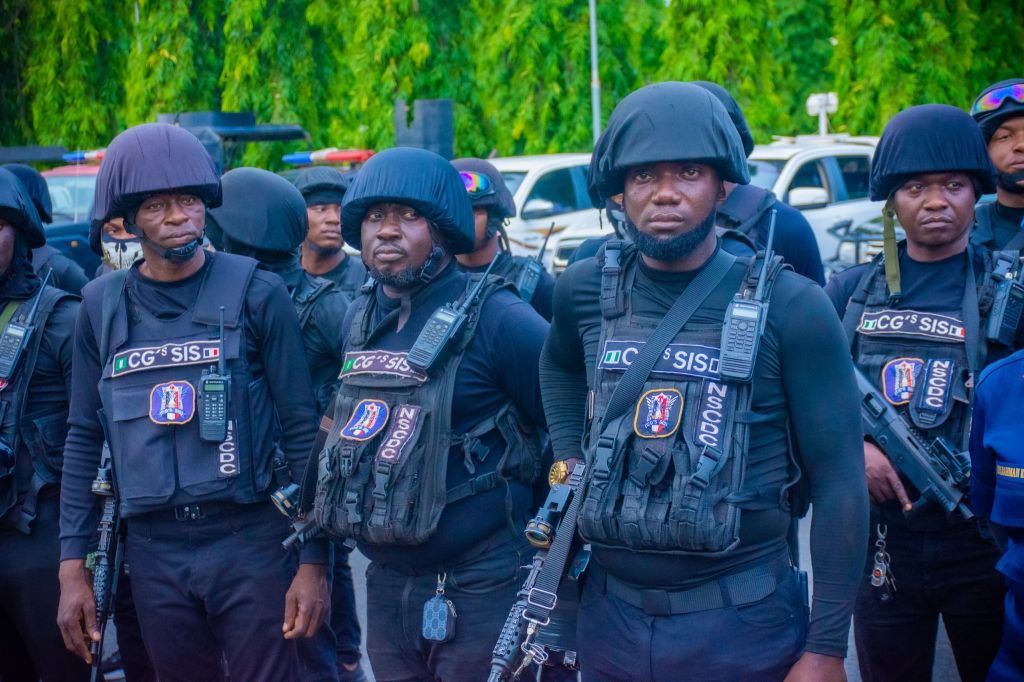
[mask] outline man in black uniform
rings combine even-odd
[[[301,171],[295,178],[295,185],[305,199],[307,210],[308,232],[302,245],[301,263],[304,270],[312,275],[330,280],[350,299],[354,299],[367,278],[366,268],[359,259],[349,257],[344,250],[345,245],[341,231],[341,204],[352,174],[344,174],[332,167],[314,166]]]
[[[465,272],[482,273],[493,263],[490,273],[499,276],[517,287],[521,297],[531,305],[545,320],[550,321],[552,313],[551,302],[555,279],[533,258],[511,255],[504,229],[505,222],[517,214],[513,198],[500,173],[493,165],[482,159],[467,158],[453,161],[469,194],[473,209],[475,232],[474,249],[468,253],[457,255],[457,261]]]
[[[488,672],[492,648],[519,586],[519,570],[530,554],[521,532],[533,505],[533,485],[541,466],[538,430],[544,426],[536,367],[547,324],[499,278],[476,279],[457,269],[453,256],[473,249],[474,235],[471,205],[458,173],[444,158],[422,149],[396,148],[377,154],[364,165],[345,197],[343,224],[345,240],[360,249],[374,283],[349,309],[345,362],[334,410],[334,427],[321,457],[315,509],[318,524],[333,536],[352,539],[371,562],[367,572],[368,651],[376,680],[481,680]],[[459,331],[450,337],[441,330],[449,321]]]
[[[221,178],[223,197],[221,205],[209,211],[210,226],[222,232],[222,251],[256,258],[264,268],[283,278],[296,309],[302,330],[305,353],[317,399],[317,415],[326,413],[334,396],[343,359],[342,348],[345,331],[342,325],[350,301],[329,280],[308,274],[300,267],[298,248],[307,234],[306,205],[296,187],[277,174],[254,168],[236,168]],[[362,673],[359,669],[361,632],[355,610],[355,596],[347,550],[337,550],[332,565],[332,607],[329,625],[324,626],[309,647],[323,654],[308,656],[305,644],[299,643],[304,669],[311,667],[311,679],[335,679],[342,670],[345,679],[357,679]],[[329,678],[322,677],[321,666],[330,671]]]
[[[580,516],[581,533],[594,552],[580,607],[577,641],[584,679],[705,680],[842,679],[850,618],[863,551],[854,536],[867,528],[855,381],[840,327],[820,287],[781,268],[779,260],[737,258],[722,250],[714,230],[715,208],[724,195],[723,181],[745,184],[749,179],[741,140],[720,101],[694,84],[667,82],[644,87],[619,102],[595,148],[589,183],[594,202],[622,193],[625,225],[634,243],[610,242],[599,256],[572,265],[556,283],[553,325],[540,362],[544,404],[556,459],[573,463],[585,442],[588,486]],[[809,628],[799,575],[792,566],[786,539],[792,516],[802,514],[808,497],[814,508],[811,545],[815,582]],[[740,293],[748,304],[729,320],[743,343],[721,343],[727,306]]]
[[[993,189],[993,172],[981,134],[966,113],[948,105],[923,105],[898,113],[885,127],[874,158],[870,184],[871,200],[885,200],[885,251],[870,263],[839,272],[825,288],[843,322],[856,366],[926,444],[942,437],[955,453],[967,450],[974,381],[987,362],[1010,350],[986,341],[986,325],[992,306],[995,280],[987,254],[967,245],[977,197]],[[919,492],[899,476],[880,445],[866,440],[863,447],[872,510],[869,555],[855,609],[855,632],[860,670],[865,680],[931,680],[938,618],[941,613],[962,680],[983,680],[999,646],[1004,588],[995,567],[999,553],[977,522],[917,499]],[[894,218],[906,232],[906,242],[895,243]],[[895,590],[883,576],[895,576]]]
[[[37,274],[43,276],[48,269],[52,271],[49,285],[79,296],[82,288],[90,280],[79,265],[55,248],[46,244],[33,250],[33,266]],[[43,223],[52,223],[52,202],[45,179],[38,171],[24,164],[7,164],[1,167],[13,173],[26,189]]]
[[[289,525],[267,500],[272,490],[300,477],[316,431],[313,395],[305,362],[293,352],[303,343],[293,306],[279,277],[258,270],[255,260],[227,254],[211,254],[200,248],[207,206],[217,206],[221,193],[213,162],[195,136],[173,125],[147,124],[124,131],[109,144],[97,181],[94,220],[101,223],[119,215],[141,240],[145,259],[128,270],[113,272],[87,285],[74,341],[73,391],[65,453],[61,506],[61,597],[58,619],[67,648],[90,661],[88,640],[98,638],[94,598],[83,559],[98,514],[89,485],[96,471],[104,438],[109,440],[120,513],[127,527],[125,548],[142,634],[158,677],[165,680],[218,679],[224,653],[233,679],[290,680],[297,676],[296,638],[313,636],[327,610],[326,547],[316,542],[306,547],[299,567],[280,547]]]
[[[977,97],[970,111],[981,130],[988,148],[990,158],[997,172],[996,202],[980,205],[977,210],[977,224],[970,242],[994,250],[1021,250],[1024,246],[1024,77],[999,82],[989,86]]]
[[[32,270],[31,251],[45,244],[45,232],[25,187],[10,173],[3,170],[0,174],[0,335],[0,485],[0,631],[3,635],[3,653],[0,657],[0,679],[15,681],[41,679],[45,682],[88,679],[88,667],[64,649],[59,631],[53,619],[58,604],[57,573],[59,550],[59,492],[63,443],[67,429],[68,399],[71,376],[71,344],[79,303],[78,298],[51,286],[42,287],[41,278]],[[11,343],[20,344],[20,356],[13,355]],[[28,326],[35,329],[28,334],[12,335]]]

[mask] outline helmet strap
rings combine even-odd
[[[887,286],[890,293],[890,302],[894,303],[901,298],[900,272],[895,230],[895,210],[893,204],[893,197],[891,194],[882,209],[883,221],[883,243],[884,265]]]

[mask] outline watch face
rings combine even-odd
[[[564,461],[558,461],[553,463],[549,471],[549,485],[553,486],[557,484],[562,483],[566,480],[568,473],[568,464]]]

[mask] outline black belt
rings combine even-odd
[[[155,521],[177,521],[186,522],[197,521],[221,515],[228,512],[246,512],[266,503],[265,501],[251,504],[243,504],[227,501],[213,501],[200,503],[191,503],[145,513],[141,515]]]
[[[675,591],[634,587],[606,573],[605,592],[653,616],[668,616],[741,605],[757,602],[772,594],[792,570],[788,555],[769,563],[712,580],[690,589]]]

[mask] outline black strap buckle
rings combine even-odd
[[[175,519],[179,521],[196,521],[205,518],[205,512],[200,504],[197,503],[193,504],[188,504],[174,507],[174,511]]]
[[[340,465],[339,470],[340,475],[346,478],[351,477],[353,469],[355,448],[348,446],[342,446],[341,453],[339,460]]]
[[[378,461],[375,470],[375,485],[372,495],[377,501],[382,501],[386,498],[387,486],[391,477],[392,469],[391,463],[383,461]]]

